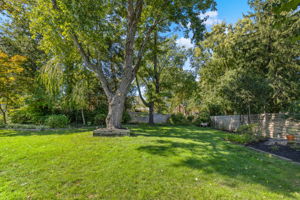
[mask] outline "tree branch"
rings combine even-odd
[[[102,66],[98,66],[100,67],[96,68],[96,71],[95,71],[100,80],[101,83],[105,93],[107,96],[109,100],[110,101],[113,97],[113,93],[109,87],[109,84],[104,74],[102,68],[103,70]],[[101,62],[100,65],[102,65]]]
[[[110,88],[109,89],[109,84],[103,72],[102,67],[102,63],[101,63],[98,65],[93,64],[90,59],[89,51],[87,52],[85,51],[76,34],[72,30],[71,35],[75,45],[78,49],[81,56],[84,62],[88,68],[96,73],[99,78],[104,91],[110,101],[112,98],[113,94]],[[60,11],[59,6],[58,8],[56,0],[52,0],[53,9],[56,10]],[[128,1],[132,3],[132,0],[130,0]]]
[[[141,92],[139,83],[138,78],[136,75],[136,82],[138,90],[138,91],[140,98],[145,106],[150,107],[150,103],[147,103],[145,99],[143,97]]]
[[[145,39],[144,39],[142,43],[139,51],[137,57],[137,61],[135,65],[134,64],[134,69],[135,73],[137,72],[140,66],[142,59],[145,49],[145,47],[147,43],[149,40],[151,34],[159,23],[163,22],[166,19],[160,19],[156,20],[154,24],[150,27],[146,33]]]
[[[87,66],[90,69],[96,73],[100,80],[100,81],[105,93],[110,101],[111,97],[112,99],[113,94],[110,88],[109,89],[109,84],[103,72],[102,64],[96,65],[92,63],[91,64],[90,58],[83,48],[81,43],[80,43],[76,34],[74,33],[72,33],[72,38],[73,36],[74,43],[77,47],[82,58],[83,58],[84,62]]]
[[[97,67],[93,64],[92,64],[88,55],[85,51],[78,39],[77,35],[74,33],[70,34],[72,35],[75,46],[77,46],[78,49],[80,54],[84,61],[87,66],[93,70],[95,70],[95,67]]]

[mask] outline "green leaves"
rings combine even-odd
[[[213,27],[211,32],[206,35],[207,39],[200,43],[200,47],[196,52],[196,59],[200,64],[200,75],[201,79],[200,84],[202,103],[210,107],[219,107],[219,111],[214,114],[235,113],[247,113],[247,107],[251,106],[252,112],[258,113],[263,111],[270,112],[277,112],[286,109],[290,102],[298,98],[300,89],[299,76],[299,43],[290,39],[299,35],[299,14],[295,13],[298,18],[287,12],[280,13],[282,17],[289,20],[278,28],[273,26],[282,20],[276,15],[271,13],[276,0],[266,1],[255,0],[250,2],[254,12],[245,17],[234,25],[219,24]]]
[[[299,5],[300,7],[300,0],[288,0],[290,1],[285,0],[283,1],[280,3],[279,3],[277,7],[274,8],[276,9],[274,9],[276,13],[278,13],[282,12],[287,11],[287,12],[296,10],[298,7]]]

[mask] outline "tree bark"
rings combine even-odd
[[[149,105],[149,124],[153,125],[154,123],[154,102],[150,102]]]
[[[86,125],[85,114],[84,116],[84,111],[85,110],[81,109],[81,113],[82,117],[83,125]]]
[[[157,42],[158,34],[156,30],[154,33],[154,49],[153,62],[154,70],[155,84],[156,94],[159,94],[160,92],[160,74],[158,70],[158,46]]]
[[[106,120],[106,125],[108,129],[121,129],[122,127],[121,125],[123,113],[124,111],[126,96],[123,94],[119,94],[121,95],[115,95],[109,102],[109,111]]]
[[[150,35],[159,23],[163,21],[163,20],[159,15],[158,18],[147,31],[138,51],[135,57],[135,51],[136,35],[143,8],[144,0],[138,0],[134,3],[132,0],[128,0],[127,3],[128,4],[127,11],[127,29],[125,47],[124,66],[124,70],[122,73],[122,77],[118,86],[116,92],[113,92],[109,86],[109,83],[105,76],[101,62],[97,64],[92,62],[89,54],[87,53],[75,32],[73,30],[71,34],[73,38],[74,43],[77,47],[82,58],[84,62],[90,70],[94,71],[97,75],[100,81],[106,95],[108,99],[109,105],[109,112],[106,121],[107,128],[112,129],[117,128],[121,128],[121,122],[124,109],[125,101],[129,88],[141,64],[145,49],[147,43],[150,37]],[[57,5],[55,0],[52,0],[53,8],[58,10]]]
[[[251,113],[250,104],[248,102],[248,124],[251,124],[251,120],[250,117]]]
[[[149,116],[148,123],[150,124],[154,124],[154,103],[153,101],[148,103],[143,97],[141,92],[139,83],[138,78],[137,76],[136,79],[136,80],[138,91],[140,98],[145,106],[148,107],[149,111],[148,118]]]

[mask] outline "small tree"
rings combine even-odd
[[[0,101],[1,107],[0,105],[0,110],[3,116],[4,123],[6,124],[7,122],[6,113],[10,104],[15,103],[18,95],[22,87],[22,85],[20,81],[21,76],[20,75],[23,71],[24,70],[21,65],[23,64],[26,59],[25,57],[18,55],[13,56],[11,57],[5,53],[1,52],[0,53]]]

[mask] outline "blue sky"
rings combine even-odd
[[[248,11],[250,11],[250,9],[247,2],[249,1],[247,0],[216,0],[217,4],[218,19],[219,19],[226,22],[227,23],[234,23],[238,21],[238,19],[242,18],[243,15],[241,14],[247,14]]]
[[[235,23],[244,16],[243,15],[243,14],[247,14],[250,10],[250,8],[248,4],[248,0],[216,0],[217,4],[217,10],[215,11],[210,11],[205,14],[201,14],[200,17],[210,16],[206,22],[206,26],[209,32],[211,26],[215,24],[223,22],[230,23]],[[183,46],[188,48],[193,47],[193,46],[190,39],[186,38],[184,38],[182,33],[178,32],[177,34],[179,38],[178,39],[177,41],[178,45]]]

